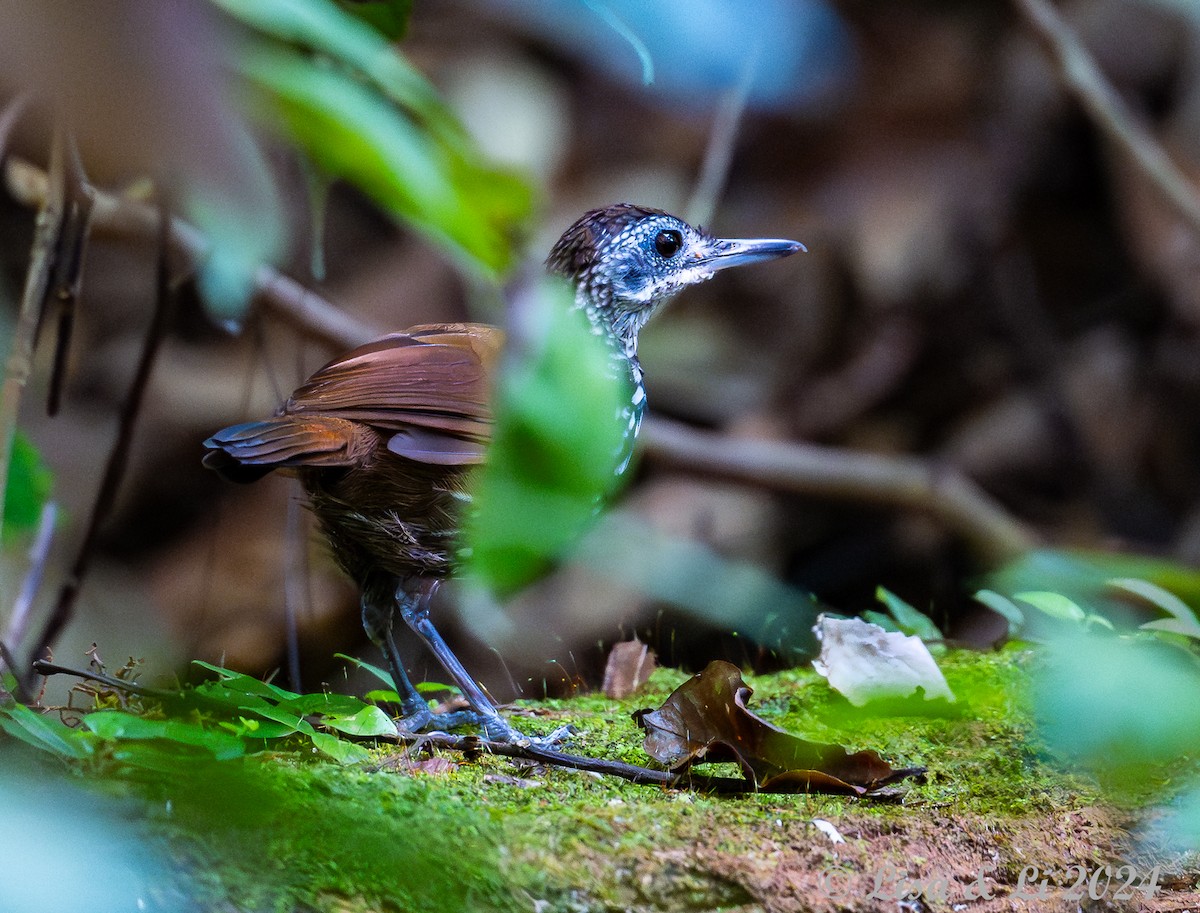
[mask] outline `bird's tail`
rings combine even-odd
[[[352,452],[357,430],[353,422],[334,417],[281,415],[267,420],[240,424],[224,428],[203,442],[207,450],[202,463],[229,481],[247,483],[255,481],[276,469],[287,467],[335,467],[352,465]]]

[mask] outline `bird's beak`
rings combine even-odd
[[[711,243],[706,251],[699,253],[698,258],[705,264],[715,271],[730,267],[751,264],[784,257],[807,249],[802,243],[790,240],[776,239],[716,239]]]

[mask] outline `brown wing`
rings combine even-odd
[[[383,432],[394,432],[387,445],[395,453],[425,462],[456,464],[479,462],[491,432],[491,378],[503,344],[503,331],[482,324],[435,324],[415,327],[404,333],[393,334],[360,347],[322,367],[291,395],[283,410],[283,415],[319,415],[361,422]]]

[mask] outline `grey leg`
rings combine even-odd
[[[401,705],[402,718],[399,722],[400,727],[410,732],[417,732],[428,724],[433,715],[427,703],[409,679],[395,641],[393,627],[395,608],[392,604],[379,604],[364,591],[361,603],[363,626],[369,638],[385,656]]]
[[[396,590],[396,604],[403,619],[421,639],[449,674],[477,716],[487,738],[498,741],[521,741],[526,738],[506,722],[450,649],[436,629],[429,616],[429,604],[439,585],[439,581],[420,578],[412,578],[400,582]]]

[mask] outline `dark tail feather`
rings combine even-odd
[[[203,457],[203,464],[229,481],[243,483],[256,481],[277,468],[303,466],[345,466],[351,464],[350,452],[356,429],[352,423],[342,419],[322,417],[300,417],[284,415],[269,420],[234,425],[217,432],[202,444],[210,451]]]

